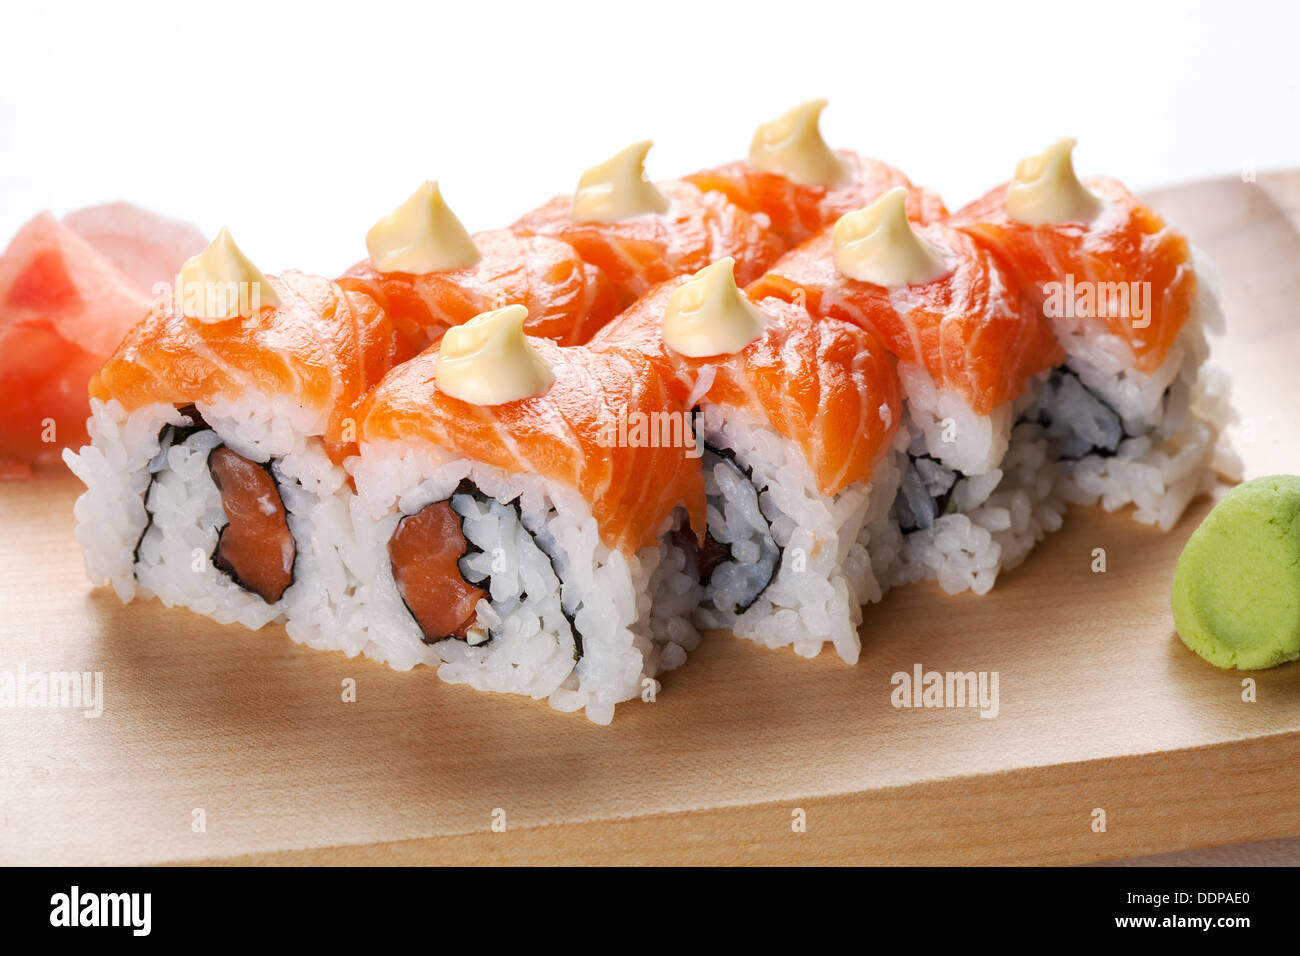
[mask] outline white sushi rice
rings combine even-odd
[[[726,461],[716,461],[706,471],[709,531],[716,541],[729,545],[734,562],[715,569],[696,619],[701,628],[730,628],[735,635],[772,648],[789,647],[802,656],[816,656],[828,642],[845,662],[855,663],[860,653],[859,627],[863,604],[879,600],[883,592],[876,572],[893,562],[897,542],[889,538],[886,519],[899,479],[891,456],[885,456],[869,484],[851,485],[830,498],[822,493],[800,449],[764,422],[738,409],[704,404],[702,427],[707,444],[732,452],[738,464],[752,473],[749,481]],[[735,609],[754,588],[754,564],[768,533],[782,551],[775,575],[753,603],[738,614]],[[877,546],[872,529],[879,529],[884,540]]]
[[[945,592],[955,594],[968,590],[983,595],[991,589],[1001,571],[1017,567],[1045,535],[1062,527],[1064,506],[1054,487],[1054,461],[1041,424],[1020,422],[1011,433],[1008,449],[996,469],[958,481],[954,494],[952,513],[941,515],[928,527],[904,535],[899,558],[884,577],[890,587],[926,579],[935,579]],[[906,460],[903,451],[899,451],[900,462]]]
[[[915,446],[913,452],[929,454],[948,467],[972,476],[988,474],[997,468],[1007,450],[1016,410],[1011,402],[1004,403],[986,416],[976,413],[965,398],[953,389],[938,387],[929,372],[922,366],[899,363],[898,372],[905,403],[905,427]]]
[[[159,433],[167,424],[182,424],[183,416],[171,405],[157,404],[144,407],[128,416],[120,402],[91,399],[88,429],[91,443],[75,453],[67,448],[62,455],[66,464],[87,488],[74,504],[75,535],[82,548],[87,575],[95,585],[111,585],[123,604],[132,600],[139,590],[133,571],[135,547],[148,522],[144,499],[153,478],[148,465],[159,453]]]
[[[111,584],[121,600],[155,596],[169,606],[182,606],[223,623],[238,623],[255,630],[272,621],[284,621],[291,638],[316,648],[342,651],[350,657],[361,653],[407,669],[428,656],[369,632],[359,621],[358,581],[348,562],[355,549],[346,472],[327,457],[316,435],[324,428],[323,415],[284,397],[248,392],[239,398],[196,405],[211,429],[191,434],[185,441],[160,451],[159,436],[164,426],[185,424],[182,414],[170,405],[150,405],[127,414],[118,401],[92,401],[91,444],[77,453],[65,452],[65,460],[87,487],[75,505],[76,535],[84,553],[88,576],[96,584]],[[273,605],[241,587],[211,562],[220,530],[228,522],[206,463],[210,450],[222,443],[253,461],[270,462],[296,543],[292,584]]]
[[[1236,419],[1230,404],[1230,380],[1225,372],[1208,363],[1210,348],[1206,333],[1223,334],[1224,326],[1215,271],[1205,255],[1194,251],[1193,258],[1199,288],[1192,312],[1159,368],[1147,375],[1135,369],[1132,348],[1097,320],[1060,317],[1051,320],[1072,372],[1121,417],[1124,436],[1115,455],[1092,454],[1059,463],[1058,492],[1070,503],[1101,506],[1109,512],[1134,504],[1133,519],[1169,530],[1195,496],[1214,487],[1216,473],[1230,479],[1241,478],[1241,462],[1223,438],[1223,430]],[[1057,426],[1075,434],[1090,434],[1094,427],[1087,401],[1079,396],[1059,395],[1046,411]]]
[[[1055,462],[1042,425],[1017,421],[1034,403],[1047,374],[1031,379],[1021,397],[997,407],[989,416],[978,415],[961,396],[949,389],[939,389],[923,367],[899,365],[905,400],[905,416],[894,447],[899,470],[906,472],[911,454],[916,460],[916,471],[931,476],[926,488],[916,492],[926,500],[952,485],[948,513],[935,516],[930,524],[902,534],[902,505],[894,508],[894,523],[902,540],[895,563],[881,576],[886,588],[926,579],[936,580],[946,593],[988,593],[1000,572],[1020,565],[1037,542],[1062,525],[1064,504],[1054,487]],[[953,471],[963,474],[953,485]],[[913,487],[905,483],[904,494]]]
[[[424,441],[368,443],[352,466],[358,495],[353,504],[364,616],[371,631],[391,635],[432,656],[443,680],[489,690],[545,698],[559,711],[584,711],[594,723],[610,723],[617,703],[638,697],[651,700],[660,690],[655,674],[681,663],[700,638],[687,621],[698,599],[698,588],[679,557],[661,544],[644,548],[632,557],[604,545],[587,502],[571,489],[535,475],[513,474],[456,456]],[[490,600],[480,601],[475,628],[491,636],[475,643],[447,638],[428,648],[394,581],[387,545],[402,517],[449,497],[462,519],[466,539],[483,553],[470,557],[467,572],[490,573]],[[453,497],[461,481],[468,478],[489,501],[486,505],[467,496]],[[581,657],[576,657],[568,615],[581,639]]]

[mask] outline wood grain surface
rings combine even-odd
[[[811,661],[714,634],[666,683],[657,703],[623,705],[609,728],[531,702],[445,685],[428,668],[406,673],[297,646],[277,626],[249,633],[148,601],[127,605],[86,583],[72,532],[76,479],[58,473],[0,487],[0,670],[102,671],[105,701],[98,719],[59,709],[0,709],[0,863],[102,863],[1070,863],[1300,834],[1300,664],[1247,675],[1213,669],[1183,648],[1173,631],[1168,597],[1175,557],[1211,502],[1202,498],[1168,535],[1095,510],[1072,509],[1065,525],[987,597],[947,596],[929,584],[898,589],[866,614],[861,662],[849,668],[829,653]],[[1215,344],[1215,360],[1234,373],[1237,407],[1249,424],[1236,441],[1250,475],[1300,471],[1300,316],[1299,172],[1261,176],[1259,182],[1213,181],[1160,191],[1152,201],[1214,258],[1222,272],[1230,334]],[[897,709],[890,704],[892,673],[925,669],[998,672],[1000,711],[993,720],[971,709]],[[1092,573],[1092,551],[1106,548],[1107,572]],[[1256,701],[1241,699],[1246,675],[1256,682]],[[343,702],[342,684],[356,681],[357,700]],[[1105,810],[1105,832],[1094,832],[1096,809]],[[806,831],[791,826],[802,810]]]

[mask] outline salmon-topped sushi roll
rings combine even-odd
[[[371,655],[406,667],[416,662],[381,646],[367,647],[365,633],[347,622],[359,581],[351,571],[350,484],[340,461],[355,448],[362,399],[405,352],[391,324],[372,300],[320,278],[293,272],[267,277],[243,256],[224,229],[205,251],[185,262],[170,306],[159,305],[132,329],[91,381],[90,444],[64,460],[88,487],[76,504],[77,534],[93,582],[112,585],[124,602],[139,594],[252,628],[287,617],[290,636],[313,646]]]
[[[836,320],[814,320],[803,307],[777,299],[751,300],[736,286],[731,259],[724,259],[696,274],[662,283],[599,333],[590,348],[633,348],[664,366],[687,405],[696,411],[709,506],[706,538],[697,550],[685,539],[705,591],[697,619],[702,627],[723,628],[769,647],[791,646],[800,655],[815,656],[827,642],[849,664],[858,660],[861,606],[882,596],[877,574],[892,565],[898,544],[887,522],[900,476],[890,449],[901,418],[900,390],[893,359],[873,333]]]
[[[644,159],[651,145],[648,141],[635,144],[583,174],[574,196],[560,196],[520,218],[511,228],[517,234],[551,236],[570,244],[584,260],[601,268],[618,286],[626,306],[661,281],[692,273],[721,258],[733,257],[741,283],[757,278],[782,252],[785,244],[769,229],[765,218],[749,214],[718,193],[708,193],[685,181],[649,182],[644,175]]]
[[[618,702],[657,694],[656,673],[679,664],[700,639],[689,623],[700,590],[671,534],[704,527],[704,478],[686,414],[659,365],[634,351],[565,347],[525,334],[526,310],[514,304],[453,328],[436,344],[387,376],[367,400],[354,476],[358,495],[359,558],[368,587],[364,615],[370,629],[418,649],[448,682],[549,700],[552,706],[608,724]]]
[[[1021,420],[1063,355],[1036,305],[1024,297],[1000,260],[965,234],[942,223],[914,224],[905,217],[906,190],[898,187],[867,208],[849,215],[784,257],[748,291],[753,297],[773,296],[804,303],[813,314],[841,319],[875,332],[897,359],[906,407],[903,437],[907,460],[894,512],[906,540],[894,583],[934,576],[946,590],[987,592],[1000,569],[1016,566],[1044,532],[1059,527],[1062,507],[1052,492],[1052,472],[1042,426]]]
[[[1213,485],[1213,468],[1235,475],[1240,465],[1218,436],[1232,418],[1226,374],[1206,364],[1209,352],[1206,332],[1221,333],[1223,320],[1208,263],[1161,216],[1112,178],[1077,179],[1070,156],[1075,140],[1066,139],[1017,165],[1014,178],[955,214],[954,224],[1004,259],[1028,299],[1041,306],[1066,355],[1035,413],[1060,449],[1063,487],[1070,500],[1114,509],[1133,503],[1137,520],[1169,529],[1196,493]]]
[[[515,303],[528,309],[527,333],[567,344],[581,344],[620,309],[624,299],[600,268],[582,259],[571,245],[544,235],[523,236],[509,230],[491,230],[470,235],[444,201],[435,182],[422,185],[401,207],[378,222],[367,235],[369,257],[351,268],[338,282],[345,288],[365,292],[377,301],[402,333],[420,349],[438,340],[447,329],[461,324],[483,312]]]
[[[766,216],[773,231],[789,247],[796,246],[835,222],[841,216],[870,204],[890,189],[900,187],[907,189],[907,215],[918,222],[929,222],[948,215],[938,194],[912,184],[902,172],[880,161],[846,150],[832,151],[821,136],[818,118],[828,102],[814,99],[759,127],[753,138],[747,159],[683,177],[706,192],[719,192],[745,211]]]

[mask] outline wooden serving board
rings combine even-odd
[[[276,626],[252,633],[146,601],[123,607],[110,592],[89,588],[72,535],[75,479],[49,476],[0,486],[0,670],[102,671],[105,685],[102,717],[55,709],[0,709],[0,862],[81,864],[213,861],[299,863],[1056,863],[1089,861],[1300,833],[1300,664],[1254,674],[1256,701],[1243,702],[1243,674],[1216,670],[1186,651],[1173,632],[1168,596],[1175,557],[1211,503],[1201,499],[1168,535],[1095,510],[1079,509],[988,597],[949,597],[927,583],[898,590],[867,612],[861,662],[849,668],[828,652],[811,661],[716,634],[667,680],[657,703],[623,705],[609,728],[531,702],[442,684],[428,668],[408,673],[295,645]],[[1299,172],[1261,177],[1260,182],[1214,181],[1161,191],[1153,202],[1216,259],[1223,272],[1230,335],[1216,344],[1216,360],[1235,374],[1237,407],[1250,422],[1254,440],[1238,442],[1250,475],[1300,471],[1300,306]],[[984,720],[972,709],[897,709],[891,705],[892,673],[924,669],[998,672],[1000,714]],[[1092,572],[1094,548],[1106,550],[1106,573]],[[343,681],[356,680],[356,702],[342,701]],[[1105,832],[1094,831],[1095,809],[1105,809]]]

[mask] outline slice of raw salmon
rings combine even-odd
[[[954,214],[952,223],[998,253],[1012,269],[1025,295],[1037,304],[1044,304],[1051,293],[1050,283],[1068,284],[1079,291],[1089,287],[1093,298],[1123,291],[1129,308],[1105,308],[1106,314],[1091,316],[1132,348],[1137,369],[1149,373],[1159,367],[1190,315],[1196,296],[1197,281],[1187,240],[1167,225],[1163,218],[1113,178],[1095,177],[1083,180],[1086,188],[1102,200],[1102,210],[1089,224],[1067,223],[1031,226],[1012,220],[1004,210],[1008,184],[1004,184]],[[1132,292],[1146,296],[1146,314],[1138,315],[1130,297]],[[1145,290],[1130,284],[1148,283]]]
[[[253,387],[268,395],[293,395],[303,407],[322,412],[326,423],[323,433],[326,441],[348,443],[359,435],[359,408],[367,393],[393,365],[407,357],[410,352],[378,305],[365,294],[347,291],[328,279],[291,271],[268,279],[281,304],[263,308],[253,316],[206,324],[170,309],[153,311],[131,330],[119,348],[90,381],[90,396],[104,400],[117,399],[129,411],[154,402],[181,404],[210,401],[219,396],[238,396]]]
[[[546,236],[522,236],[505,229],[476,233],[472,238],[482,258],[471,267],[419,275],[378,272],[368,258],[350,269],[338,282],[345,288],[366,292],[380,304],[400,330],[421,348],[439,339],[448,328],[462,324],[482,312],[514,304],[524,305],[530,313],[524,328],[529,334],[549,338],[566,345],[583,343],[622,307],[623,298],[603,271],[582,259],[571,245]]]
[[[661,284],[603,329],[591,342],[590,348],[631,348],[664,364],[684,400],[695,392],[697,382],[712,383],[694,400],[739,408],[767,421],[777,432],[800,448],[823,493],[831,496],[850,484],[869,481],[874,467],[890,445],[901,419],[900,385],[893,360],[882,342],[871,332],[834,319],[816,320],[801,306],[772,297],[755,303],[769,319],[762,335],[738,353],[704,358],[689,358],[665,346],[661,322],[671,294],[691,277],[680,277]]]
[[[490,407],[471,404],[444,394],[435,383],[439,344],[390,372],[373,392],[365,405],[362,430],[363,441],[423,439],[455,454],[511,472],[538,474],[579,492],[590,506],[605,544],[630,554],[656,541],[677,506],[685,506],[695,528],[704,528],[704,478],[694,444],[673,444],[657,439],[671,415],[684,423],[686,413],[661,365],[630,349],[559,346],[547,339],[529,338],[530,344],[553,369],[556,379],[544,395]]]
[[[615,282],[627,304],[646,293],[655,284],[680,275],[693,273],[726,255],[734,258],[737,281],[743,283],[758,277],[782,252],[785,244],[769,229],[767,223],[740,208],[718,193],[706,193],[688,182],[672,181],[655,184],[671,205],[664,214],[646,214],[615,222],[577,222],[570,217],[570,196],[559,196],[518,220],[511,229],[523,235],[551,235],[571,245],[583,259],[599,267]]]
[[[848,151],[837,151],[836,155],[845,163],[848,174],[843,184],[832,186],[802,185],[778,173],[763,171],[742,160],[684,177],[689,182],[708,192],[719,192],[746,212],[766,214],[773,230],[789,248],[798,245],[845,214],[870,204],[892,188],[901,186],[908,190],[906,208],[908,217],[919,222],[929,222],[947,216],[947,211],[940,197],[929,189],[915,185],[900,171],[883,162]]]
[[[928,283],[890,288],[850,279],[837,271],[831,227],[788,254],[747,290],[755,300],[770,296],[805,304],[812,314],[845,320],[876,333],[899,362],[924,367],[939,387],[950,387],[963,396],[977,414],[986,415],[998,406],[1021,395],[1030,377],[1060,364],[1064,355],[1037,304],[1021,294],[1014,278],[998,257],[962,232],[939,222],[915,227],[920,237],[942,250],[953,271]]]

